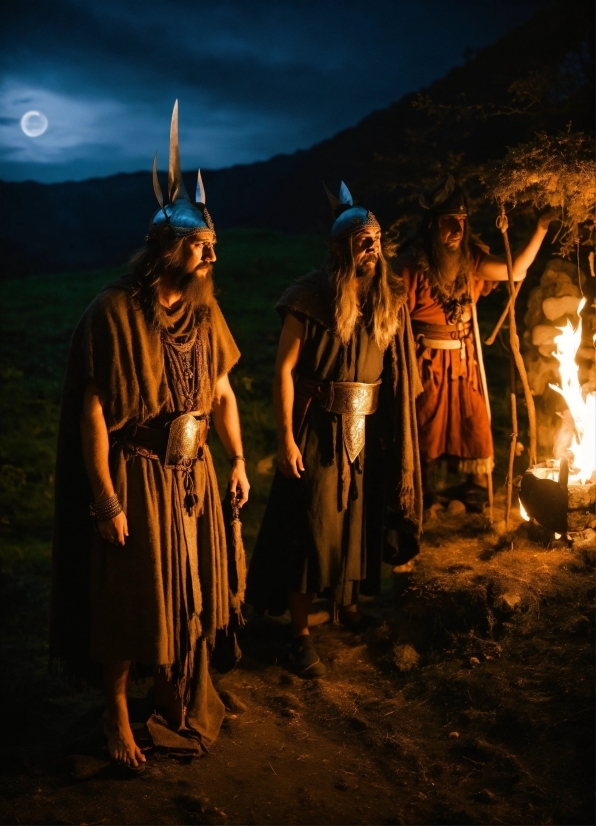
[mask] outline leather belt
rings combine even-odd
[[[209,429],[209,418],[207,414],[177,412],[160,416],[150,420],[153,426],[131,423],[118,431],[113,432],[110,436],[112,444],[119,443],[134,452],[147,458],[158,459],[168,468],[182,467],[202,457],[204,447],[206,443]]]
[[[467,337],[471,331],[471,322],[461,322],[456,325],[440,325],[413,321],[412,324],[413,333],[417,340],[425,347],[434,349],[451,350],[462,349],[462,345],[463,339]]]
[[[350,462],[354,461],[361,451],[365,443],[365,417],[375,412],[378,406],[381,379],[374,383],[320,381],[319,382],[299,376],[295,378],[295,387],[296,393],[309,399],[313,398],[319,401],[325,411],[341,415],[344,445],[346,449]]]
[[[424,336],[420,336],[419,340],[425,347],[429,348],[445,350],[459,350],[462,346],[461,341],[457,340],[452,340],[432,339]]]
[[[297,375],[295,386],[297,392],[319,401],[324,409],[328,412],[344,415],[368,415],[374,413],[378,406],[381,380],[371,384],[356,382],[339,382],[327,381],[317,382]]]

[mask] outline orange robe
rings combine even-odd
[[[468,322],[469,331],[462,340],[462,347],[456,350],[438,349],[425,346],[416,330],[417,323],[447,326],[449,322],[444,307],[433,297],[427,274],[417,262],[414,256],[406,253],[397,259],[393,268],[404,280],[408,294],[408,306],[417,343],[417,359],[424,390],[417,400],[417,416],[421,461],[426,462],[441,458],[454,458],[458,460],[458,468],[462,473],[489,473],[494,466],[492,437],[487,406],[477,356],[477,346],[469,309],[463,320]],[[490,292],[493,285],[476,276],[483,252],[480,247],[472,245],[473,269],[471,280],[473,301]]]

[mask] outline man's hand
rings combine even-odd
[[[277,464],[280,471],[286,478],[301,478],[300,474],[304,469],[301,453],[294,440],[292,440],[280,445],[278,449],[277,460]]]
[[[121,512],[111,519],[98,521],[98,530],[102,538],[112,544],[124,546],[126,538],[129,535],[126,516],[122,510]]]
[[[560,208],[550,207],[550,206],[540,213],[538,220],[538,226],[544,230],[548,230],[551,222],[556,221],[560,221],[561,216],[561,212]]]
[[[241,508],[248,500],[250,485],[246,473],[244,460],[235,460],[229,479],[228,489],[233,499],[235,499],[237,506]]]

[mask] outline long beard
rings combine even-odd
[[[213,267],[209,264],[207,269],[200,274],[174,270],[170,271],[169,285],[176,291],[181,292],[181,308],[176,314],[176,318],[187,317],[192,314],[197,324],[208,312],[209,308],[213,303],[214,299]],[[172,326],[173,320],[172,313],[162,305],[159,299],[159,284],[152,289],[152,312],[154,324],[165,330]]]
[[[395,334],[399,325],[398,311],[403,299],[396,281],[388,267],[384,257],[381,253],[374,267],[366,266],[356,269],[353,264],[349,267],[340,267],[330,271],[330,278],[334,293],[334,314],[337,333],[343,344],[347,344],[352,337],[359,321],[363,320],[371,332],[378,346],[383,350]]]
[[[458,249],[452,250],[445,246],[435,233],[432,238],[429,259],[429,276],[433,292],[441,302],[451,298],[459,298],[467,291],[469,274],[471,265],[471,258],[468,246],[464,239]]]

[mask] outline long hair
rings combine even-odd
[[[148,237],[146,247],[131,257],[129,274],[126,278],[133,297],[144,313],[149,321],[157,326],[163,326],[165,321],[164,311],[159,299],[159,288],[165,281],[177,288],[184,294],[185,302],[193,306],[197,322],[206,315],[213,298],[213,283],[210,269],[200,281],[186,271],[184,260],[184,246],[185,238],[176,236],[172,229],[166,226],[160,228]]]
[[[372,276],[358,276],[352,249],[352,235],[331,245],[326,267],[333,294],[333,306],[336,332],[343,344],[347,344],[354,332],[357,322],[362,318],[373,336],[379,348],[384,350],[396,334],[399,324],[399,308],[402,304],[400,282],[392,272],[381,250]]]
[[[450,250],[442,243],[439,230],[439,216],[431,213],[425,215],[414,234],[408,239],[400,250],[400,254],[411,251],[417,259],[428,278],[433,296],[443,303],[462,296],[467,290],[472,267],[472,256],[470,244],[478,239],[472,237],[468,218],[464,224],[462,240],[458,250]]]

